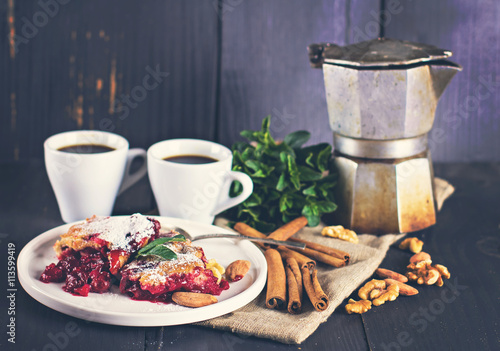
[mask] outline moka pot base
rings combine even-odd
[[[430,153],[427,147],[427,135],[414,138],[384,141],[367,140],[348,138],[334,134],[334,140],[335,149],[334,162],[339,177],[336,187],[335,200],[340,204],[338,210],[329,218],[332,223],[341,224],[359,233],[383,234],[390,233],[403,233],[421,230],[436,223],[436,210],[433,181],[434,177]]]

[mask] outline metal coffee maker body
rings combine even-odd
[[[428,45],[389,39],[377,39],[343,47],[330,44],[314,44],[309,46],[309,55],[312,66],[323,68],[330,126],[333,131],[333,141],[335,152],[334,160],[339,176],[335,200],[339,206],[335,216],[335,221],[358,232],[379,234],[417,231],[433,225],[436,220],[436,212],[432,164],[428,144],[428,133],[432,127],[439,98],[450,81],[462,67],[447,60],[451,52]]]

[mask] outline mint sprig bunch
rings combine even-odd
[[[177,258],[176,253],[167,247],[163,246],[164,243],[171,242],[177,242],[186,241],[186,238],[181,234],[171,237],[165,237],[159,238],[150,243],[139,250],[137,254],[139,256],[147,256],[152,255],[164,260],[173,260]]]
[[[318,225],[322,214],[333,212],[337,207],[333,200],[333,190],[337,178],[332,166],[332,149],[330,145],[325,143],[302,147],[310,139],[310,133],[306,131],[296,131],[286,136],[282,142],[275,141],[270,133],[270,115],[262,121],[262,127],[260,131],[243,130],[240,134],[250,142],[237,142],[232,146],[233,154],[233,170],[243,172],[249,175],[254,183],[254,190],[252,194],[247,200],[228,212],[231,219],[243,222],[263,232],[269,232],[303,214],[308,220],[309,227]],[[231,193],[236,194],[241,191],[241,184],[235,182]]]

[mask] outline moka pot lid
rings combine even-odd
[[[310,63],[313,67],[320,68],[323,63],[374,69],[390,66],[402,66],[428,62],[445,59],[452,56],[452,51],[441,49],[432,45],[387,38],[379,38],[345,46],[340,46],[330,43],[312,44],[308,47]]]

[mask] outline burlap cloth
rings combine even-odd
[[[313,228],[306,227],[294,236],[348,252],[351,256],[350,264],[345,267],[337,269],[318,263],[318,278],[323,289],[330,299],[329,307],[324,312],[316,312],[305,296],[301,314],[293,315],[283,311],[272,310],[265,307],[265,290],[255,299],[245,306],[229,314],[209,320],[197,323],[197,325],[205,326],[245,335],[252,335],[257,337],[266,338],[289,344],[300,344],[315,331],[320,324],[326,321],[339,305],[359,286],[373,274],[383,260],[390,245],[406,234],[389,234],[381,236],[369,235],[370,234],[359,235],[359,244],[354,244],[336,239],[324,237],[320,234],[323,224]],[[439,210],[443,203],[454,191],[453,187],[443,179],[435,178],[436,201]],[[215,224],[223,226],[228,222],[220,218]]]

